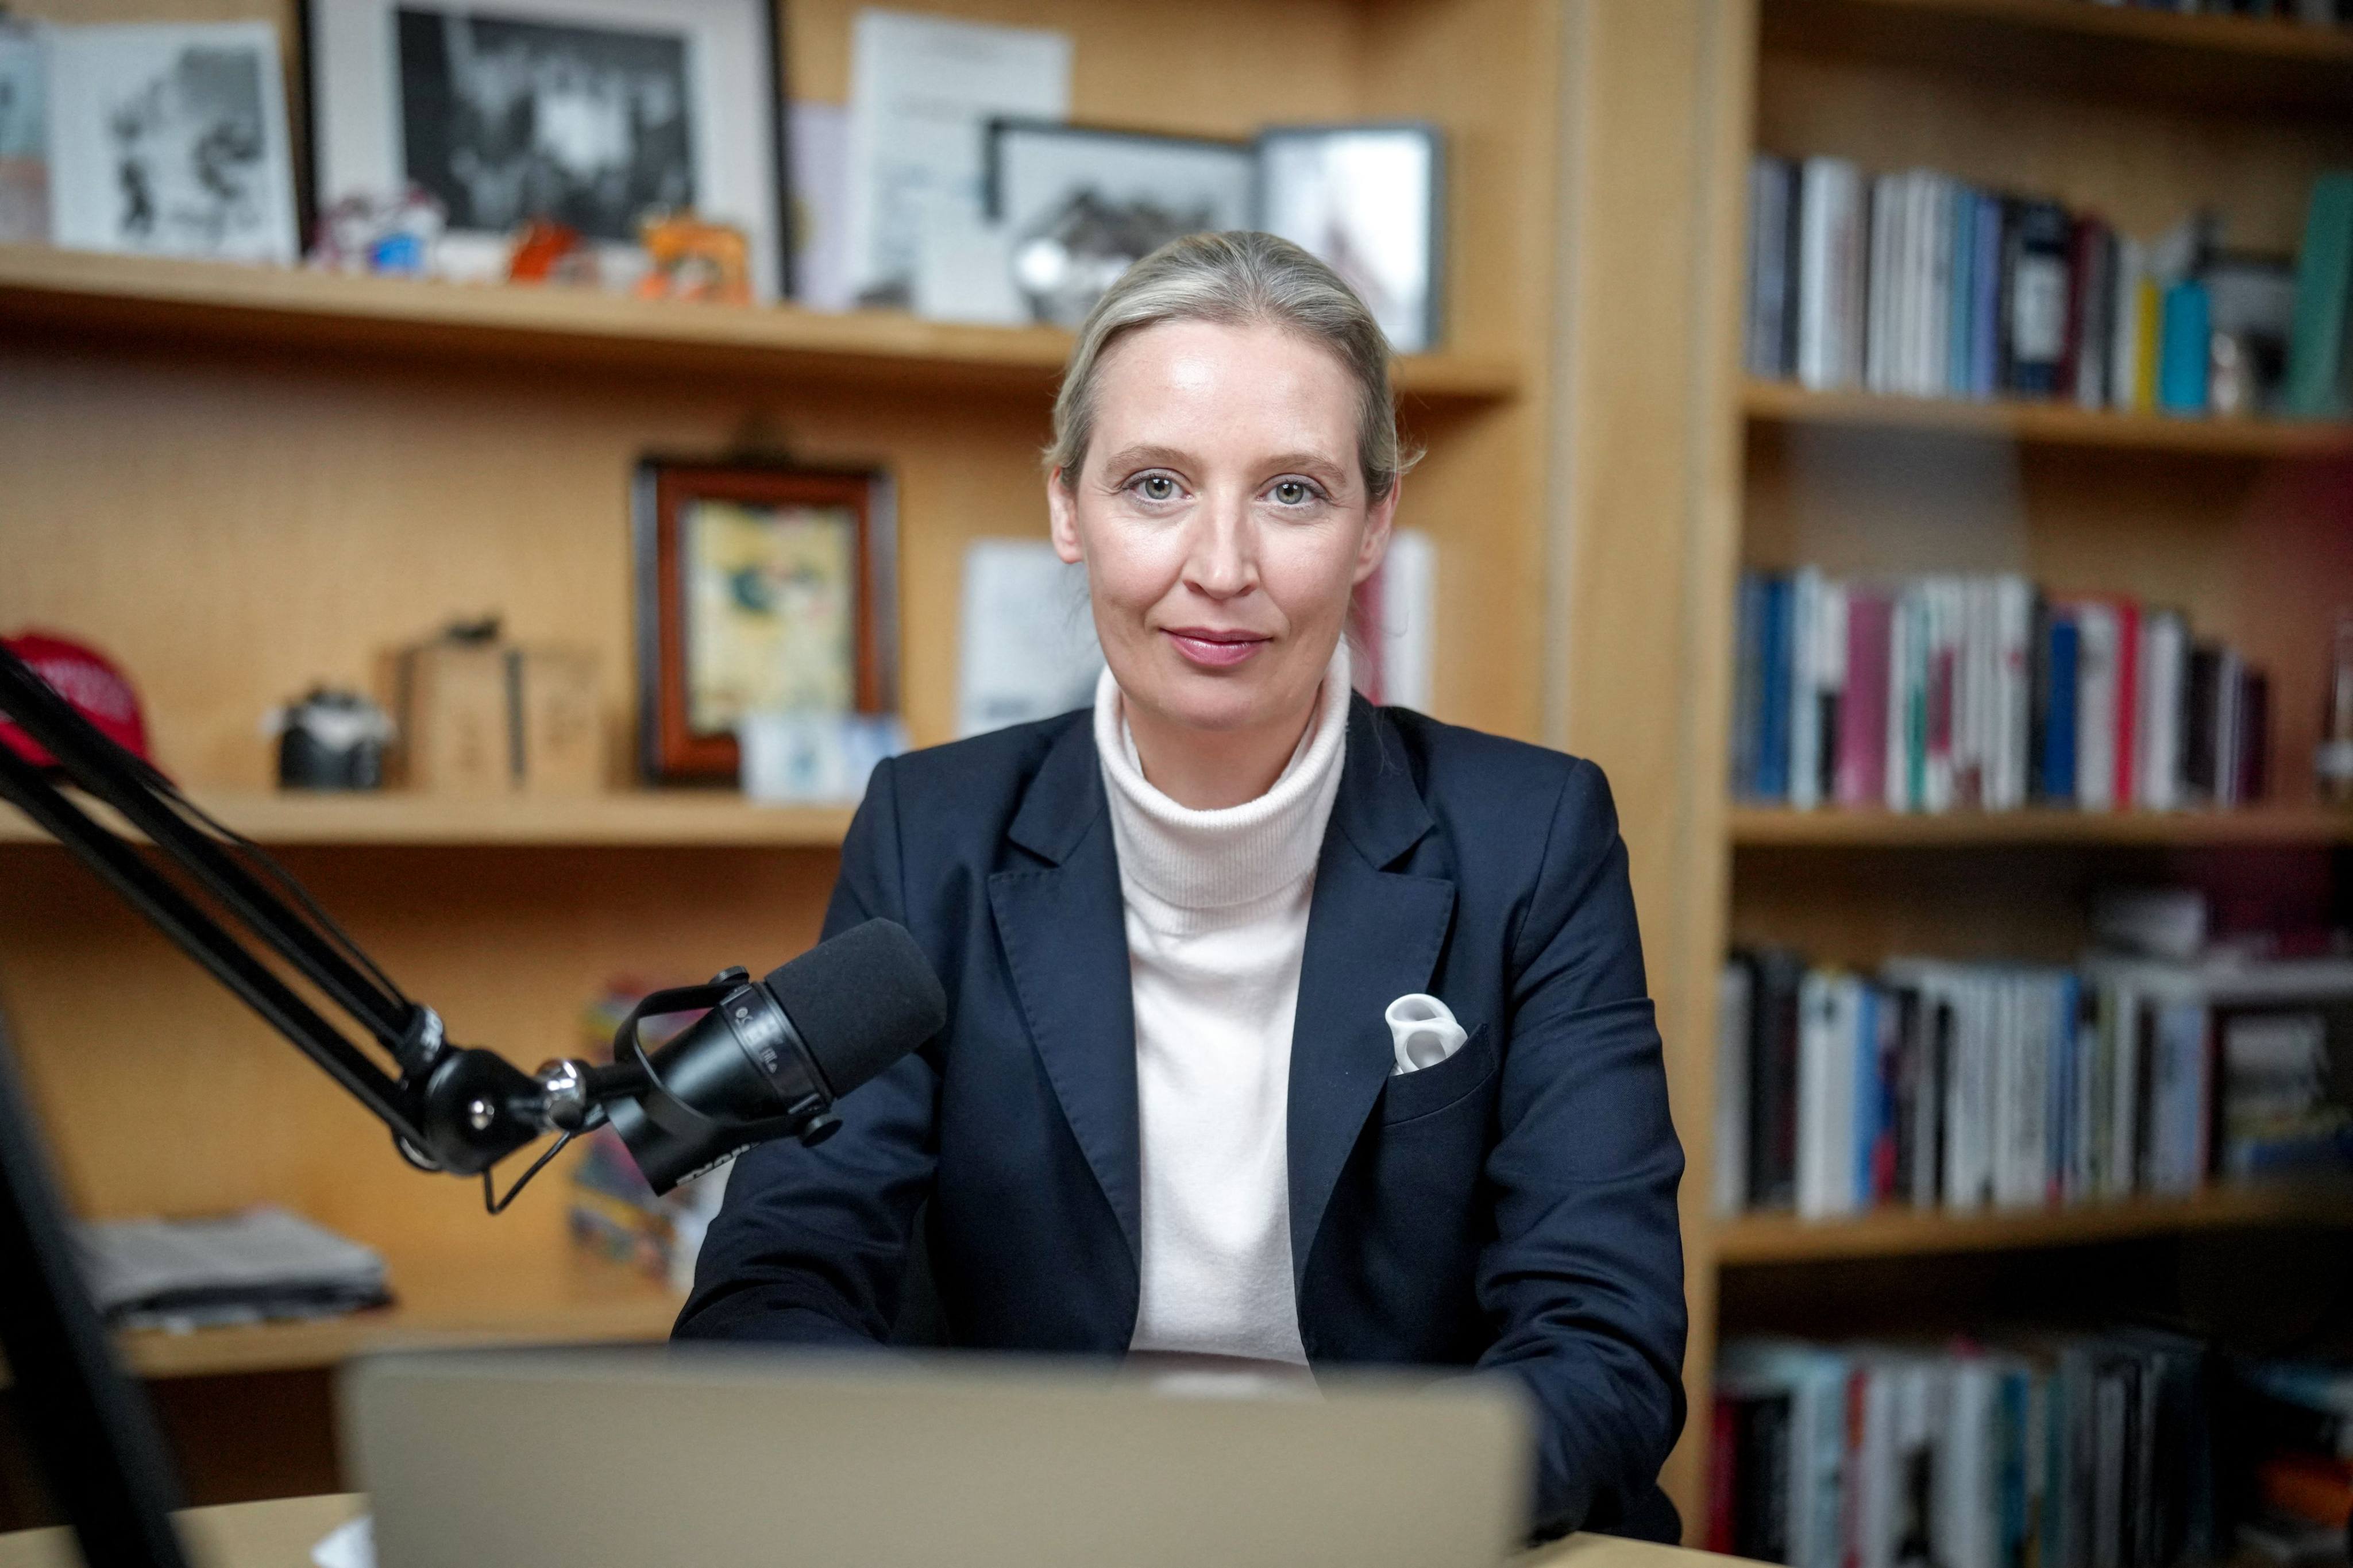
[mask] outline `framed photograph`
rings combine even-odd
[[[60,246],[105,251],[290,264],[298,258],[297,225],[283,79],[276,29],[266,22],[59,27],[46,31],[46,133],[51,240]]]
[[[691,209],[697,217],[742,228],[749,238],[755,291],[765,300],[790,293],[785,245],[778,45],[773,0],[303,0],[314,196],[322,211],[348,196],[391,199],[416,184],[445,205],[449,223],[438,252],[454,273],[497,275],[511,230],[527,219],[554,219],[603,247],[634,246],[640,216],[651,209]]]
[[[656,783],[735,782],[742,765],[738,728],[760,715],[882,716],[896,713],[897,595],[893,489],[885,473],[776,465],[649,459],[639,465],[636,484],[637,622],[643,772]]]
[[[1189,233],[1248,226],[1251,217],[1253,155],[1248,143],[1000,118],[987,128],[987,216],[1005,233],[1015,286],[1036,321],[1073,328],[1127,267],[1169,240]]]
[[[1377,124],[1352,126],[1278,128],[1262,132],[1258,142],[1258,226],[1295,242],[1334,268],[1364,298],[1398,353],[1420,353],[1436,348],[1441,338],[1443,193],[1442,148],[1439,132],[1424,124]]]

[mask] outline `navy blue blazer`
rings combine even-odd
[[[1592,763],[1352,700],[1343,772],[1312,895],[1291,1060],[1288,1133],[1291,1230],[1301,1338],[1312,1362],[1473,1366],[1517,1374],[1540,1413],[1535,1531],[1591,1528],[1672,1539],[1677,1522],[1655,1479],[1684,1418],[1680,1371],[1686,1326],[1675,1194],[1682,1170],[1614,806]],[[935,966],[950,1003],[945,1031],[841,1103],[842,1131],[816,1149],[770,1142],[739,1159],[676,1331],[679,1337],[834,1343],[887,1342],[899,1317],[917,1214],[946,1343],[1001,1350],[1122,1355],[1136,1321],[1139,1285],[1139,1131],[1130,974],[1116,851],[1087,710],[899,757],[876,771],[845,842],[826,933],[879,915],[904,923]],[[1439,995],[1470,1034],[1446,1062],[1395,1078],[1387,1004],[1413,991]]]

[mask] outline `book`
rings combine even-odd
[[[2298,259],[2294,317],[2289,338],[2286,378],[2282,395],[2284,411],[2294,416],[2314,418],[2341,417],[2353,409],[2353,388],[2348,388],[2348,334],[2353,328],[2353,172],[2335,171],[2317,177],[2310,197]]]
[[[1746,1093],[1749,1121],[1746,1145],[1749,1166],[1746,1194],[1751,1208],[1788,1208],[1795,1204],[1799,1156],[1798,1112],[1800,1040],[1800,994],[1807,966],[1800,954],[1769,948],[1746,956],[1755,974],[1750,1011],[1749,1081]]]
[[[2086,809],[2104,810],[2115,807],[2116,758],[2121,674],[2121,625],[2114,605],[2085,599],[2070,606],[2077,636],[2074,803]]]
[[[2065,209],[2050,201],[2026,200],[2016,204],[2008,237],[2006,272],[2005,390],[2025,395],[2049,395],[2056,391],[2065,342],[2069,293],[2068,248],[2072,226]]]
[[[1845,676],[1840,700],[1835,798],[1844,806],[1876,806],[1887,801],[1888,752],[1894,602],[1884,589],[1855,585],[1845,594]]]
[[[1788,160],[1761,153],[1751,159],[1747,245],[1748,292],[1744,363],[1750,375],[1779,379],[1793,373],[1789,352],[1794,342],[1794,322],[1789,307],[1792,294],[1790,269],[1794,255],[1796,168]]]
[[[1854,387],[1861,380],[1866,255],[1865,194],[1860,169],[1846,160],[1816,156],[1806,160],[1800,169],[1798,207],[1800,230],[1797,339],[1797,374],[1802,384],[1818,391]]]
[[[2047,804],[2071,805],[2077,803],[2077,723],[2079,635],[2076,623],[2067,612],[2055,610],[2048,615],[2042,644],[2042,666],[2035,689],[2040,738],[2037,798]]]

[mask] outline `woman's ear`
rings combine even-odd
[[[1368,508],[1366,526],[1360,541],[1352,583],[1362,584],[1378,569],[1385,557],[1401,490],[1402,479],[1392,479],[1387,495]]]
[[[1082,558],[1075,513],[1075,497],[1071,489],[1063,482],[1063,470],[1058,467],[1049,474],[1046,482],[1050,537],[1059,557],[1066,563],[1079,563]]]

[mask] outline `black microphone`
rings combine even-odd
[[[789,1135],[814,1145],[839,1129],[833,1104],[932,1037],[946,1024],[945,994],[924,954],[902,926],[879,918],[843,931],[754,983],[735,969],[707,986],[656,994],[640,1004],[615,1037],[615,1069],[641,1073],[644,1086],[619,1099],[599,1091],[608,1118],[656,1194],[722,1163],[753,1143]],[[697,1005],[711,1009],[677,1037],[649,1055],[637,1041],[638,1019]]]

